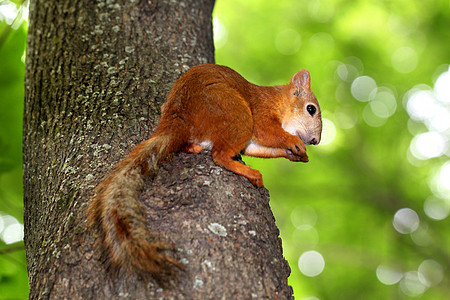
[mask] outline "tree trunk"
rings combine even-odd
[[[167,1],[131,1],[98,0],[57,1],[31,0],[25,87],[24,132],[24,203],[25,239],[30,286],[30,298],[104,299],[129,298],[133,299],[172,298],[200,299],[215,298],[235,299],[290,298],[293,290],[286,284],[290,269],[283,257],[275,221],[268,204],[269,198],[267,190],[254,188],[247,179],[220,168],[213,163],[209,153],[193,154],[179,154],[161,166],[156,178],[149,181],[141,198],[147,207],[148,231],[157,232],[161,239],[176,246],[174,256],[185,267],[163,288],[156,282],[143,280],[138,276],[122,270],[112,275],[99,260],[100,255],[94,246],[95,234],[87,227],[85,211],[94,187],[112,167],[134,145],[147,138],[157,123],[161,105],[174,81],[191,66],[214,62],[211,16],[214,0]]]

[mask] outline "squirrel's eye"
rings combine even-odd
[[[308,105],[307,108],[308,113],[312,116],[316,113],[316,107],[313,105]]]

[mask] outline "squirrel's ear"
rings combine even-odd
[[[310,75],[308,71],[304,69],[299,71],[292,77],[291,82],[295,88],[295,89],[299,90],[310,91]]]

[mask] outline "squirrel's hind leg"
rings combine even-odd
[[[218,147],[215,144],[212,149],[211,154],[213,159],[216,164],[225,168],[237,174],[244,176],[254,185],[259,187],[263,187],[263,183],[262,176],[260,172],[251,168],[248,166],[241,163],[232,159],[235,157],[236,153],[230,149],[225,149]]]

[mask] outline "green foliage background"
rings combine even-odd
[[[27,25],[21,22],[20,15],[13,23],[11,19],[7,21],[3,18],[4,6],[10,1],[0,1],[0,299],[26,299],[28,295],[28,281],[26,268],[25,251],[22,242],[6,245],[3,240],[5,225],[11,221],[7,216],[12,216],[23,224],[22,164],[22,123],[24,88],[24,54],[26,42]],[[17,1],[17,8],[21,5],[22,1]]]
[[[450,9],[448,0],[417,1],[405,0],[383,1],[357,0],[280,0],[276,1],[246,0],[216,0],[215,15],[216,62],[232,67],[253,83],[270,85],[286,83],[295,72],[302,68],[310,70],[313,89],[321,105],[323,117],[329,120],[324,128],[325,137],[336,131],[335,139],[329,144],[308,147],[310,162],[306,164],[294,163],[282,159],[268,160],[245,158],[247,162],[262,172],[271,196],[271,203],[281,234],[285,255],[292,269],[290,280],[296,299],[445,299],[449,294],[449,217],[439,221],[431,218],[424,212],[424,202],[433,195],[433,178],[449,158],[448,139],[446,153],[427,160],[414,159],[409,149],[412,137],[428,130],[423,123],[410,118],[406,110],[407,92],[420,83],[432,86],[439,75],[447,70],[450,59]],[[0,13],[0,216],[11,215],[22,222],[21,149],[24,65],[24,54],[26,39],[26,22],[12,30]],[[0,299],[26,298],[28,289],[24,249],[20,249],[21,242],[7,246],[0,238]],[[369,101],[356,101],[351,92],[352,85],[358,76],[370,76],[378,86],[387,89],[395,96],[396,111],[387,118],[376,118],[368,109]],[[326,263],[323,271],[315,277],[304,276],[298,266],[299,256],[310,249],[319,252]],[[400,208],[410,208],[416,212],[420,220],[419,228],[409,234],[400,234],[393,226],[394,215]],[[390,285],[381,284],[376,272],[381,264],[403,276],[400,282]],[[436,262],[430,276],[436,280],[427,282],[417,271],[423,262],[429,260]],[[406,47],[414,52],[400,52],[394,60],[397,49]],[[450,198],[439,195],[445,206],[447,210]],[[10,1],[0,1],[0,7]]]

